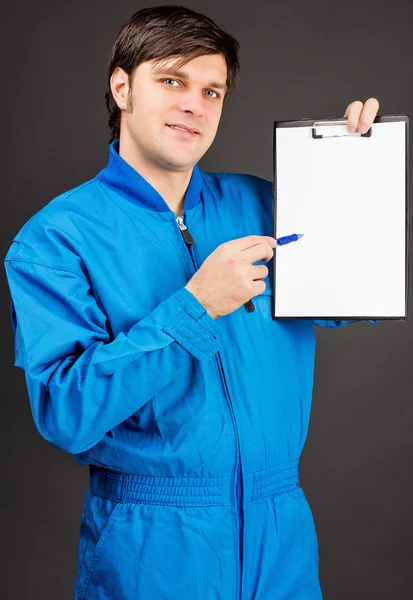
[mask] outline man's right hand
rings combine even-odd
[[[185,287],[189,291],[196,297],[207,310],[211,317],[215,319],[233,312],[253,297],[263,293],[266,287],[264,279],[268,274],[268,268],[264,265],[254,265],[255,261],[262,260],[267,263],[273,256],[273,249],[276,245],[276,240],[269,236],[250,235],[227,242],[217,247],[207,258]]]

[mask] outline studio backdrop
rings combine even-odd
[[[404,321],[363,322],[336,329],[318,328],[313,403],[309,434],[301,462],[300,478],[314,515],[319,541],[321,585],[326,600],[410,600],[413,587],[413,484],[410,475],[413,471],[413,316]],[[185,5],[212,18],[240,41],[241,72],[239,83],[225,107],[216,139],[199,165],[202,170],[248,173],[272,180],[273,121],[318,117],[341,117],[350,101],[376,97],[380,102],[380,114],[412,114],[413,5],[405,0],[334,3],[321,0],[234,2],[188,0]],[[57,195],[93,177],[107,163],[109,134],[104,98],[110,49],[121,26],[135,11],[150,4],[139,2],[60,2],[23,0],[3,7],[1,20],[2,94],[2,194],[1,243],[4,256],[12,240],[25,221]],[[2,574],[1,597],[8,600],[70,600],[76,571],[78,533],[84,494],[88,486],[88,469],[77,465],[71,456],[60,451],[41,438],[33,423],[23,371],[13,366],[14,356],[9,294],[3,270],[2,287],[2,436]],[[342,180],[353,176],[343,167]]]

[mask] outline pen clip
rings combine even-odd
[[[331,120],[317,121],[313,123],[312,132],[312,139],[321,139],[331,137],[371,137],[372,127],[364,134],[354,133],[356,134],[349,134],[346,127],[347,123],[347,118],[339,120]]]

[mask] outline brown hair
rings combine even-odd
[[[110,142],[120,137],[120,121],[121,111],[114,100],[110,86],[110,79],[116,67],[122,68],[128,74],[130,87],[132,86],[134,71],[141,63],[151,60],[156,60],[156,64],[173,56],[183,56],[174,66],[178,69],[194,58],[202,55],[219,53],[223,55],[227,64],[227,79],[226,83],[228,90],[224,98],[224,102],[235,86],[239,70],[239,61],[238,56],[239,42],[222,27],[215,24],[210,18],[180,5],[166,5],[138,10],[123,26],[119,32],[111,52],[109,63],[108,86],[105,95],[106,105],[109,115],[109,125],[111,132]]]

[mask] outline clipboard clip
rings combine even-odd
[[[312,135],[313,139],[321,139],[329,137],[371,137],[372,127],[364,134],[349,134],[346,127],[347,119],[343,119],[341,120],[332,120],[318,121],[314,122],[312,129]]]

